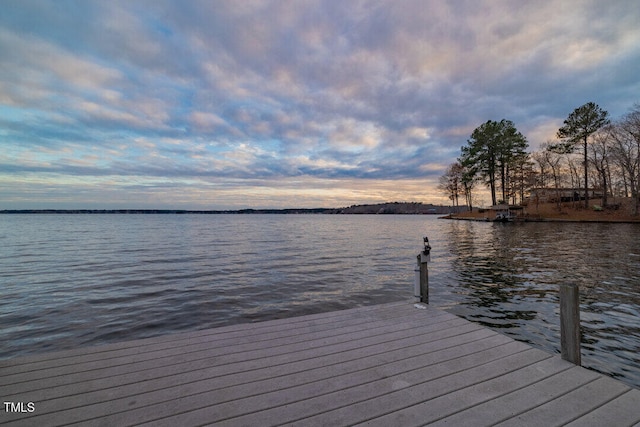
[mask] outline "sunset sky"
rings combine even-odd
[[[489,120],[511,119],[533,149],[553,137],[569,113],[586,102],[595,102],[616,119],[640,102],[640,2],[636,0],[588,1],[499,0],[265,1],[159,1],[54,1],[2,0],[0,18],[0,209],[100,208],[238,209],[242,208],[335,207],[390,201],[448,202],[435,186],[447,166],[455,161],[474,128]]]

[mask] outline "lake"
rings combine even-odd
[[[422,248],[422,236],[428,236],[433,249],[429,270],[431,304],[550,352],[560,353],[558,287],[562,282],[581,285],[582,364],[640,388],[640,224],[523,223],[511,224],[440,220],[433,216],[393,215],[232,215],[0,214],[0,358],[149,337],[170,333],[321,312],[412,298],[415,259]]]

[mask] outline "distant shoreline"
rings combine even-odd
[[[394,202],[370,205],[357,205],[341,208],[296,208],[274,209],[254,209],[224,210],[191,210],[169,209],[32,209],[0,210],[0,214],[203,214],[208,215],[231,214],[412,214],[417,215],[428,214],[437,215],[450,214],[454,208],[447,206],[427,204],[416,202]]]
[[[326,213],[327,209],[322,208],[318,209],[284,209],[280,210],[272,209],[256,210],[252,209],[234,210],[184,210],[162,209],[37,209],[15,210],[6,210],[0,211],[0,214],[243,214],[266,213]]]

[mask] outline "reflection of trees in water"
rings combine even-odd
[[[615,376],[622,376],[634,384],[640,384],[640,355],[637,351],[640,346],[640,229],[636,224],[590,224],[550,223],[500,224],[451,221],[445,228],[457,287],[450,291],[457,295],[457,304],[450,308],[452,312],[475,322],[502,330],[517,339],[531,343],[552,352],[559,351],[559,321],[558,290],[560,283],[580,284],[582,343],[583,363],[587,366]]]
[[[447,227],[449,250],[452,255],[452,266],[464,295],[468,295],[466,303],[480,306],[513,301],[514,297],[557,300],[557,287],[563,283],[575,283],[581,285],[581,302],[588,305],[603,302],[640,304],[640,228],[634,225],[588,224],[506,224],[456,222],[452,227]]]
[[[464,303],[474,306],[488,308],[496,305],[515,302],[532,297],[536,299],[546,298],[550,289],[534,287],[530,279],[536,275],[534,268],[536,257],[532,250],[524,247],[521,243],[524,238],[522,225],[509,224],[464,223],[447,231],[449,235],[450,251],[455,255],[452,261],[452,266],[457,276],[459,284],[466,296]],[[521,318],[516,309],[513,318]],[[527,312],[535,312],[535,310],[523,310]]]
[[[453,256],[451,260],[457,283],[458,304],[450,310],[454,313],[485,326],[503,329],[517,329],[514,337],[527,342],[533,342],[532,338],[527,335],[526,331],[538,314],[538,307],[528,302],[531,298],[536,301],[546,297],[547,290],[533,287],[528,278],[532,276],[529,270],[530,264],[520,250],[521,227],[514,224],[499,224],[464,222],[457,222],[447,229],[449,250]]]

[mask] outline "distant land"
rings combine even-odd
[[[456,207],[428,204],[424,204],[420,202],[390,202],[378,204],[357,205],[341,208],[313,208],[309,209],[299,208],[275,209],[251,209],[229,210],[186,210],[164,209],[34,209],[12,210],[1,210],[0,214],[437,214],[446,214],[466,211],[465,207]]]
[[[333,212],[326,213],[347,214],[441,214],[458,213],[467,211],[466,207],[456,207],[440,205],[426,204],[418,202],[393,202],[388,203],[365,205],[353,205],[346,208],[334,209]]]

